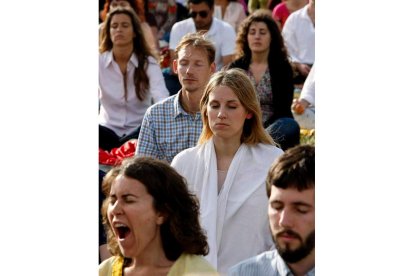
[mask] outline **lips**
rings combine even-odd
[[[292,231],[286,230],[288,231],[284,231],[277,234],[276,237],[281,238],[287,240],[291,240],[296,239],[300,240],[301,239],[299,235],[296,233]]]
[[[127,225],[120,222],[116,222],[114,223],[113,224],[113,228],[115,232],[115,233],[119,240],[124,240],[131,232],[130,228]]]

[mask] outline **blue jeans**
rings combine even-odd
[[[297,145],[300,143],[300,128],[297,122],[293,118],[289,118],[280,118],[276,120],[266,128],[266,130],[277,144],[279,145],[281,149],[285,151],[287,149]]]

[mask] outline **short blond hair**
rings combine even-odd
[[[201,31],[199,32],[186,34],[180,41],[176,48],[174,52],[174,59],[178,58],[178,53],[180,50],[189,46],[200,49],[204,50],[207,55],[209,63],[210,64],[212,64],[215,60],[215,47],[213,43],[208,39],[205,36],[205,31]]]

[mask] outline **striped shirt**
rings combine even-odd
[[[179,98],[182,92],[180,91],[175,95],[171,96],[164,100],[151,106],[146,112],[143,119],[135,153],[138,156],[150,156],[161,160],[165,160],[170,163],[176,154],[187,148],[194,147],[197,143],[200,134],[202,129],[202,121],[200,111],[193,115],[186,113],[179,102]]]
[[[271,251],[267,251],[256,256],[243,261],[230,268],[229,271],[228,276],[244,276],[242,275],[251,276],[270,276],[268,275],[277,276],[294,276],[294,275],[275,249]],[[308,276],[315,276],[315,268],[313,268],[304,275]]]

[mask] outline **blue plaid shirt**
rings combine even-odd
[[[175,95],[171,96],[164,100],[155,104],[148,109],[145,114],[142,122],[136,150],[135,154],[139,156],[150,156],[161,160],[165,160],[170,164],[175,155],[183,150],[195,146],[197,142],[202,129],[202,121],[200,111],[194,115],[186,113],[179,102],[179,98],[181,94],[181,90]]]
[[[228,276],[266,276],[270,275],[275,276],[294,276],[294,275],[284,261],[280,256],[276,250],[267,251],[243,261],[237,264],[230,268],[228,272]],[[315,276],[315,268],[313,268],[304,275],[306,276]]]

